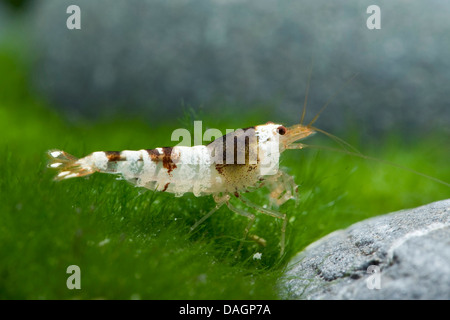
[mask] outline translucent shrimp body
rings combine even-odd
[[[216,202],[216,207],[197,223],[194,228],[224,204],[236,213],[247,217],[250,221],[244,233],[244,239],[255,219],[254,214],[233,206],[229,201],[232,196],[239,198],[245,205],[257,211],[283,220],[281,247],[283,254],[284,246],[284,235],[286,224],[286,215],[257,205],[244,198],[241,193],[266,185],[271,190],[269,198],[274,205],[280,205],[286,201],[296,197],[296,185],[293,179],[279,169],[280,154],[291,146],[296,141],[311,135],[314,131],[305,126],[297,125],[287,128],[270,122],[263,125],[237,130],[213,141],[209,145],[188,147],[180,146],[150,149],[115,151],[98,151],[79,159],[61,150],[52,150],[48,153],[51,159],[50,167],[59,170],[56,180],[61,180],[88,175],[97,172],[115,174],[137,186],[157,191],[173,193],[178,197],[190,192],[197,196],[212,195]]]

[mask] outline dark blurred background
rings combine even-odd
[[[207,113],[220,115],[222,108],[232,112],[267,113],[267,119],[292,123],[299,119],[312,60],[314,65],[311,83],[308,119],[354,74],[359,75],[338,93],[317,124],[321,128],[335,132],[354,127],[369,135],[395,130],[411,136],[419,136],[435,129],[449,133],[450,43],[450,2],[441,0],[418,1],[397,0],[393,1],[267,0],[133,0],[121,1],[99,0],[9,0],[0,3],[0,42],[14,34],[26,49],[23,55],[30,62],[32,86],[56,108],[60,109],[70,119],[96,119],[123,114],[143,116],[151,122],[182,116],[184,107],[201,108]],[[81,30],[66,29],[67,7],[73,3],[81,7]],[[373,3],[381,7],[381,30],[368,30],[366,8]]]

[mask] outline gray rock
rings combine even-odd
[[[450,23],[450,2],[431,0],[426,2],[418,0],[376,1],[382,11],[382,29],[373,31],[366,28],[367,8],[372,2],[349,0],[344,3],[325,0],[310,1],[232,0],[133,0],[112,2],[108,0],[78,0],[82,15],[81,30],[73,31],[66,28],[66,8],[74,2],[70,0],[36,0],[30,11],[30,25],[35,45],[33,52],[36,58],[34,73],[35,85],[58,106],[70,112],[88,116],[113,113],[119,110],[154,117],[159,114],[176,116],[182,114],[182,102],[193,107],[217,108],[225,106],[238,112],[244,108],[260,108],[267,105],[267,120],[291,122],[300,117],[309,68],[314,57],[314,68],[311,86],[308,120],[355,72],[360,75],[337,95],[328,109],[321,115],[319,127],[336,132],[353,123],[361,124],[367,134],[390,129],[416,134],[438,127],[448,131],[450,112],[448,105],[448,84],[450,77]]]
[[[372,218],[355,224],[346,229],[334,232],[312,244],[292,259],[281,283],[283,297],[289,299],[450,299],[450,199],[433,203],[412,209],[404,210]],[[378,274],[368,273],[369,266],[380,269]],[[379,289],[373,287],[376,276],[380,276]]]

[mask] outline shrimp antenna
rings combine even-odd
[[[303,107],[302,114],[300,122],[300,124],[303,124],[303,121],[306,114],[306,109],[308,97],[309,90],[311,79],[313,68],[313,64],[314,62],[312,57],[311,62],[311,66],[310,71],[308,77],[307,86],[305,94],[305,98]]]
[[[360,154],[362,153],[353,146],[344,140],[321,129],[314,127],[310,127],[310,128],[327,136],[332,139],[342,147],[347,150],[346,147],[356,153]]]
[[[317,120],[319,116],[326,108],[335,96],[351,82],[358,74],[359,73],[355,73],[352,77],[345,82],[332,96],[325,104],[316,115],[312,120],[307,126],[310,126]]]
[[[353,152],[346,150],[329,147],[326,146],[312,145],[300,143],[301,144],[295,144],[288,146],[288,149],[297,149],[310,148],[326,150],[330,151],[339,152],[365,159],[375,161],[381,163],[387,164],[418,175],[436,182],[446,186],[450,188],[450,183],[444,181],[434,177],[425,174],[410,168],[385,160],[369,156],[359,153]]]

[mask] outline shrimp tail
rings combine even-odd
[[[48,153],[50,160],[47,166],[50,168],[57,169],[58,173],[54,178],[54,180],[58,181],[70,178],[86,176],[98,171],[96,167],[92,165],[86,165],[86,162],[82,161],[75,157],[61,150],[49,150]]]

